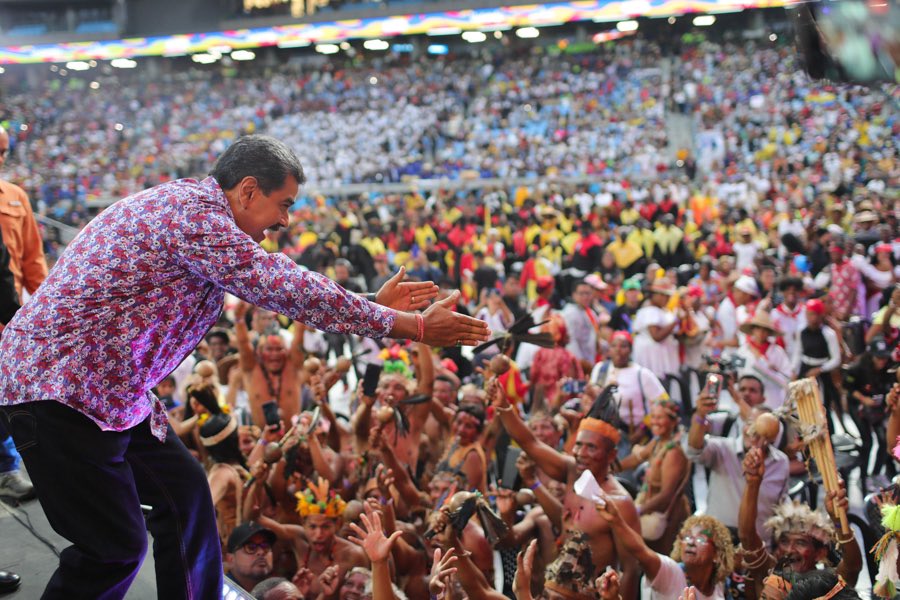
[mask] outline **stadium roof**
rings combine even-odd
[[[247,49],[271,46],[298,47],[319,43],[358,39],[370,39],[440,32],[460,32],[470,30],[493,30],[524,26],[548,26],[580,21],[611,22],[638,17],[665,17],[696,13],[722,13],[739,11],[744,9],[780,7],[789,4],[791,0],[582,0],[570,2],[526,5],[392,16],[387,17],[320,22],[213,32],[104,41],[12,46],[0,47],[0,64],[54,63],[89,60],[107,60],[148,56],[176,56],[210,51],[218,48]]]

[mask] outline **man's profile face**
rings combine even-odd
[[[575,444],[572,452],[576,462],[577,469],[579,473],[588,470],[595,472],[603,471],[608,467],[610,458],[610,441],[599,433],[583,430],[577,433]]]
[[[255,242],[260,243],[265,239],[265,230],[270,229],[278,229],[289,225],[289,209],[293,204],[299,190],[299,184],[293,176],[288,175],[283,185],[267,194],[260,187],[255,177],[247,177],[238,184],[238,192],[242,209],[238,210],[234,216],[237,226],[251,237]]]
[[[259,581],[269,576],[273,569],[273,554],[271,545],[263,534],[255,534],[232,554],[232,572],[239,577]]]

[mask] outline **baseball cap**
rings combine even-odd
[[[253,521],[249,521],[238,526],[233,530],[228,539],[227,548],[228,552],[233,553],[255,535],[260,534],[264,536],[270,544],[274,544],[277,538],[276,534],[271,530]]]
[[[738,278],[735,282],[733,288],[754,296],[759,296],[759,290],[755,279],[749,276],[745,275]]]
[[[624,281],[622,285],[622,290],[641,290],[641,285],[639,281],[633,278],[629,278]]]
[[[876,357],[883,358],[889,358],[892,354],[892,350],[883,337],[880,336],[873,339],[869,344],[867,349],[870,354]]]

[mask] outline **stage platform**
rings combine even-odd
[[[23,579],[18,591],[0,596],[4,600],[38,600],[58,563],[57,553],[69,545],[67,541],[54,532],[50,526],[38,501],[34,500],[18,505],[13,501],[0,499],[0,570],[14,571]],[[126,600],[153,600],[157,599],[153,556],[151,551],[147,557],[138,575],[126,596]],[[152,538],[149,545],[152,549]]]

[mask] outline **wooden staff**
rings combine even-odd
[[[815,428],[815,435],[810,439],[805,440],[811,456],[815,461],[827,491],[836,492],[840,489],[839,482],[839,476],[836,465],[831,440],[827,430],[825,409],[821,399],[817,381],[813,378],[805,378],[789,384],[789,391],[797,407],[797,411],[800,422],[802,426]],[[834,504],[833,508],[839,517],[842,534],[850,533],[846,512]]]

